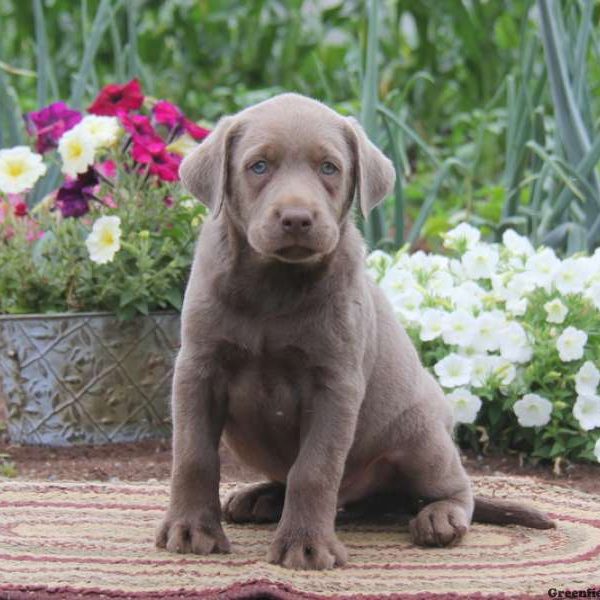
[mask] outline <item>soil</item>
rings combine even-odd
[[[170,440],[148,441],[132,444],[120,444],[58,448],[12,445],[6,441],[0,441],[0,478],[2,474],[2,463],[14,464],[15,476],[20,479],[67,480],[134,481],[161,480],[169,478],[171,461]],[[600,465],[579,463],[565,465],[559,475],[554,473],[551,465],[520,464],[519,457],[511,455],[494,455],[482,456],[466,450],[463,454],[463,462],[471,475],[495,475],[506,474],[532,477],[559,485],[600,495]],[[221,455],[222,481],[255,481],[261,479],[260,475],[240,464],[227,448],[222,447]]]
[[[5,404],[0,397],[0,478],[8,476],[24,479],[53,480],[140,481],[169,479],[171,463],[171,440],[159,440],[125,444],[116,444],[59,448],[14,445],[9,442],[3,426],[6,420]],[[462,451],[462,458],[468,472],[473,475],[498,475],[503,474],[528,476],[562,486],[600,495],[600,465],[585,463],[569,463],[562,466],[559,475],[553,471],[552,465],[523,462],[518,455],[479,455],[472,451]],[[221,481],[251,482],[262,479],[260,475],[239,462],[224,445],[221,449]]]

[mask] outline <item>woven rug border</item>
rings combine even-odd
[[[423,592],[419,593],[365,594],[340,595],[334,594],[315,594],[298,590],[285,583],[262,579],[253,581],[239,582],[224,588],[214,588],[201,591],[187,590],[168,590],[153,592],[146,591],[132,592],[94,588],[83,589],[66,586],[57,587],[0,585],[0,600],[73,600],[77,598],[96,597],[109,599],[157,600],[170,600],[182,599],[203,600],[350,600],[463,600],[467,597],[476,600],[539,600],[547,598],[547,594],[496,594],[472,593],[468,595],[457,593],[441,593]]]

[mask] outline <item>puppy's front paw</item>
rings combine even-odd
[[[409,523],[409,531],[413,543],[423,546],[449,546],[457,544],[464,536],[468,530],[469,524],[465,511],[454,503],[446,501],[438,501],[424,507]]]
[[[168,515],[157,529],[155,542],[157,547],[164,548],[173,553],[192,553],[202,555],[213,553],[230,553],[230,544],[219,522],[205,523],[191,517],[172,517]]]
[[[284,530],[278,531],[270,548],[267,559],[270,563],[293,569],[316,570],[330,569],[336,566],[343,566],[347,560],[347,551],[341,542],[336,538],[335,534],[325,534],[298,529],[294,530]]]

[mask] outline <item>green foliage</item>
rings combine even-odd
[[[18,471],[14,462],[10,460],[10,454],[0,454],[0,478],[13,478],[17,477]]]
[[[173,0],[169,2],[105,0],[38,0],[24,4],[0,0],[0,15],[6,27],[0,42],[0,145],[11,146],[24,140],[18,105],[25,111],[59,99],[85,104],[102,84],[140,77],[148,94],[169,99],[210,121],[282,90],[298,91],[324,100],[343,112],[360,115],[370,135],[392,157],[399,177],[394,194],[363,228],[371,246],[398,247],[407,241],[414,246],[436,247],[435,231],[466,218],[496,236],[509,225],[568,252],[596,247],[600,233],[598,175],[594,173],[600,151],[597,139],[598,87],[600,80],[597,0],[554,1],[513,0],[502,2],[448,0],[441,5],[433,0],[309,1],[259,0],[255,2]],[[56,174],[50,173],[37,198],[51,189]]]

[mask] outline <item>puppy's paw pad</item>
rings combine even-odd
[[[431,504],[422,509],[415,518],[409,522],[409,531],[413,543],[423,546],[436,546],[441,547],[454,545],[460,542],[468,530],[469,524],[465,511],[460,507],[452,503],[443,501]]]
[[[165,548],[169,552],[185,554],[190,553],[202,555],[213,553],[230,553],[230,544],[222,529],[220,524],[205,525],[189,519],[176,519],[172,520],[166,519],[158,528],[156,536],[156,547]]]
[[[318,570],[331,569],[337,566],[343,566],[347,561],[347,552],[345,548],[334,535],[327,536],[315,535],[283,535],[277,535],[270,548],[267,559],[271,564],[277,564],[289,569],[310,570]]]

